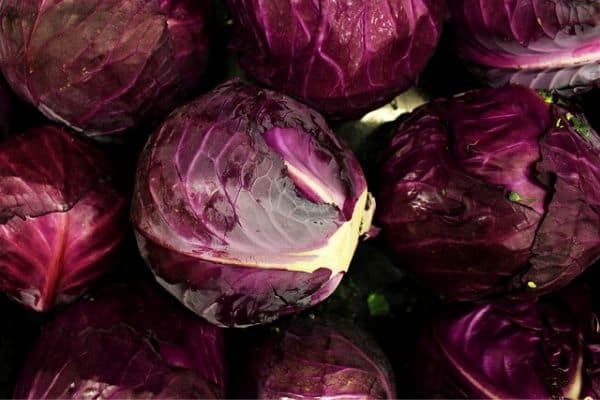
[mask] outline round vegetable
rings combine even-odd
[[[68,302],[83,293],[90,284],[111,267],[113,257],[125,234],[127,224],[126,199],[109,184],[111,170],[105,155],[88,142],[71,136],[61,129],[48,126],[33,129],[21,135],[13,136],[0,143],[0,289],[17,301],[37,311],[45,311],[57,304]]]
[[[434,52],[440,37],[446,10],[444,0],[322,0],[317,2],[312,0],[229,0],[230,9],[233,16],[236,30],[234,45],[238,52],[241,66],[251,77],[268,86],[293,96],[327,114],[337,117],[356,117],[392,100],[394,96],[412,86]]]
[[[189,313],[161,290],[147,283],[131,283],[103,290],[92,297],[88,296],[62,313],[44,329],[29,355],[14,394],[14,398],[75,399],[210,399],[224,398],[224,384],[223,335],[220,329],[201,320]]]
[[[399,260],[422,277],[439,292],[460,300],[471,300],[498,293],[522,294],[527,292],[537,295],[563,286],[580,274],[600,256],[600,138],[590,127],[583,116],[571,113],[557,105],[548,103],[534,91],[520,86],[475,91],[450,99],[437,100],[419,109],[400,125],[383,159],[379,197],[379,221],[388,244],[398,255]]]
[[[365,399],[392,399],[396,397],[394,378],[390,365],[382,351],[372,339],[355,327],[329,321],[309,320],[295,318],[288,326],[272,328],[270,332],[259,338],[248,353],[249,359],[242,361],[248,375],[245,382],[239,385],[245,393],[238,393],[243,398],[274,399]]]
[[[589,299],[571,292],[569,302],[555,298],[521,303],[498,302],[474,305],[463,310],[439,317],[430,323],[424,331],[416,352],[416,361],[413,369],[420,392],[426,398],[541,399],[572,399],[597,398],[600,379],[598,372],[598,326],[596,316],[591,313]]]
[[[97,135],[121,133],[147,119],[171,109],[179,96],[197,85],[206,65],[208,49],[208,0],[7,0],[0,3],[0,65],[6,78],[17,94],[33,104],[48,117],[91,135]]]
[[[552,0],[491,0],[483,2],[478,0],[456,0],[450,2],[459,54],[467,60],[477,65],[476,70],[495,86],[500,86],[509,82],[526,85],[538,89],[559,89],[565,93],[578,91],[600,85],[600,3],[596,0]]]
[[[140,159],[132,208],[132,218],[137,234],[139,248],[161,284],[198,314],[219,325],[243,326],[266,322],[314,304],[326,298],[336,287],[347,269],[361,234],[369,230],[374,203],[368,192],[361,168],[353,154],[329,129],[320,115],[288,97],[234,80],[222,85],[206,95],[174,112],[148,142]]]

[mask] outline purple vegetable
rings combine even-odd
[[[440,37],[446,11],[445,0],[324,0],[320,1],[308,0],[228,0],[236,28],[234,46],[238,51],[240,64],[247,73],[259,82],[296,97],[324,113],[338,117],[356,117],[390,101],[399,93],[412,86],[434,52]]]
[[[451,99],[435,101],[419,109],[400,125],[384,157],[381,174],[379,221],[389,245],[404,263],[440,292],[458,300],[470,300],[497,293],[520,294],[524,292],[538,294],[551,291],[566,284],[580,274],[600,256],[600,138],[590,127],[583,116],[573,114],[559,106],[547,103],[532,90],[520,86],[471,92]]]
[[[222,398],[224,394],[223,334],[221,330],[195,317],[154,286],[146,283],[131,283],[103,290],[92,297],[88,296],[62,313],[44,329],[34,346],[28,358],[15,391],[15,398],[74,399],[109,399]]]
[[[49,126],[33,129],[21,135],[13,136],[0,143],[0,289],[17,301],[37,311],[45,311],[57,304],[69,302],[84,292],[88,286],[111,267],[114,255],[125,234],[127,224],[126,199],[112,187],[109,181],[111,170],[104,154],[86,141],[71,136],[61,129]]]
[[[209,43],[208,31],[209,13],[207,0],[83,0],[74,1],[49,0],[6,0],[0,6],[0,66],[6,78],[17,94],[33,104],[48,117],[91,135],[115,134],[122,133],[149,118],[169,110],[180,96],[197,85],[206,65]]]
[[[250,358],[244,365],[249,376],[244,384],[240,385],[246,393],[239,393],[245,398],[272,399],[276,398],[299,399],[391,399],[396,398],[394,379],[389,363],[381,350],[373,340],[355,327],[315,320],[311,321],[296,318],[289,325],[282,329],[278,328],[262,338],[249,353]]]
[[[467,60],[474,63],[491,84],[499,86],[508,82],[526,85],[538,89],[560,89],[565,92],[580,91],[587,88],[600,85],[600,3],[596,0],[489,0],[484,2],[477,0],[455,0],[450,2],[459,54]]]
[[[288,97],[233,80],[174,112],[148,142],[139,162],[132,214],[141,253],[152,268],[159,282],[191,309],[215,324],[230,326],[245,326],[270,321],[282,314],[291,313],[321,301],[334,290],[347,269],[361,234],[369,230],[374,203],[367,191],[365,178],[355,156],[330,130],[320,115]]]
[[[598,319],[591,313],[589,300],[577,293],[570,293],[569,303],[555,299],[514,303],[500,301],[469,306],[467,309],[434,319],[425,329],[416,352],[416,364],[413,368],[421,395],[427,398],[560,399],[597,398],[600,379],[598,372]]]

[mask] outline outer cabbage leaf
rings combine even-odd
[[[270,399],[274,398],[305,399],[341,398],[348,399],[390,399],[396,397],[393,373],[388,361],[376,343],[362,331],[344,324],[317,320],[304,320],[296,317],[289,325],[271,331],[260,338],[252,350],[248,352],[249,359],[241,362],[247,369],[247,381],[240,385],[242,393],[237,393],[244,398]]]
[[[597,317],[592,313],[588,298],[580,293],[573,292],[582,288],[571,288],[570,299],[547,298],[543,300],[512,303],[500,301],[475,305],[433,320],[425,329],[417,349],[414,370],[422,395],[428,398],[493,398],[497,399],[526,398],[535,399],[596,397],[599,380],[597,369]]]
[[[14,299],[37,311],[45,311],[57,304],[68,302],[81,294],[95,280],[110,268],[115,254],[125,234],[126,224],[126,199],[110,185],[110,168],[105,155],[86,141],[72,137],[60,129],[48,126],[30,130],[24,134],[12,137],[0,143],[0,288]]]
[[[34,346],[28,358],[15,391],[15,398],[77,399],[82,398],[106,399],[129,398],[223,398],[224,389],[223,335],[221,330],[193,316],[153,285],[146,283],[131,283],[102,290],[94,296],[88,296],[62,313],[44,329]]]
[[[400,125],[383,160],[379,197],[379,220],[388,243],[403,263],[422,277],[436,290],[455,299],[470,300],[498,293],[520,294],[527,292],[538,294],[551,291],[566,284],[580,274],[600,256],[600,139],[581,115],[573,115],[561,107],[547,103],[533,91],[519,87],[473,91],[452,99],[437,100],[419,109]]]
[[[530,86],[537,89],[559,89],[565,92],[579,91],[600,84],[600,4],[595,0],[556,0],[552,1],[538,0],[493,0],[482,2],[475,0],[456,0],[450,2],[458,50],[462,57],[480,66],[478,70],[494,85],[502,85],[508,82]]]
[[[91,135],[122,133],[148,118],[169,110],[181,95],[196,86],[206,65],[209,44],[208,27],[208,0],[80,0],[74,1],[10,0],[2,2],[0,9],[0,65],[6,78],[17,94],[34,105],[48,117]]]
[[[320,115],[290,98],[235,81],[231,81],[176,111],[149,140],[139,162],[132,212],[140,249],[161,283],[197,313],[215,323],[226,325],[248,325],[267,321],[320,301],[333,291],[349,264],[361,233],[368,232],[374,205],[366,190],[366,182],[359,164],[351,152],[329,129]]]
[[[338,117],[356,117],[390,101],[396,95],[412,86],[434,52],[440,37],[446,10],[443,0],[367,0],[349,1],[329,0],[316,2],[312,0],[289,1],[228,0],[236,30],[234,45],[238,52],[241,66],[249,75],[260,82],[297,98],[323,112]]]

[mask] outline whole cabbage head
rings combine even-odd
[[[239,398],[278,399],[396,399],[394,376],[390,364],[376,342],[362,331],[347,323],[320,319],[312,320],[296,317],[291,322],[272,327],[266,332],[255,334],[249,349],[240,359],[240,363],[245,369],[245,375],[237,389]]]
[[[112,267],[113,259],[125,234],[127,223],[126,200],[110,183],[112,171],[107,157],[86,140],[76,138],[55,127],[46,126],[33,129],[0,142],[0,289],[17,301],[37,311],[45,311],[57,304],[68,302],[83,293],[91,283]]]
[[[520,84],[539,89],[558,89],[566,94],[600,86],[600,3],[596,0],[489,0],[484,2],[477,0],[455,0],[449,2],[452,14],[458,52],[461,56],[475,65],[474,69],[492,84],[498,86],[508,83]]]
[[[374,203],[367,191],[366,182],[360,166],[354,155],[332,132],[318,113],[285,96],[233,80],[218,87],[206,95],[176,110],[148,141],[139,161],[132,208],[132,217],[141,253],[151,267],[160,283],[192,310],[216,324],[230,326],[245,326],[265,322],[317,303],[333,292],[349,265],[361,234],[369,231]]]
[[[49,118],[91,135],[100,135],[121,133],[156,115],[170,110],[179,97],[197,85],[206,65],[209,43],[208,20],[208,0],[8,0],[0,3],[0,66],[6,78],[16,93],[35,106]]]
[[[220,329],[199,319],[181,307],[169,296],[152,284],[136,282],[107,288],[83,299],[63,312],[42,330],[27,359],[14,393],[14,398],[77,399],[210,399],[224,398],[224,385],[223,335]]]
[[[471,300],[494,294],[535,295],[551,291],[566,284],[580,274],[600,256],[600,138],[581,115],[549,102],[528,88],[514,86],[469,92],[453,98],[436,100],[418,109],[400,125],[383,157],[380,179],[378,220],[387,241],[402,263],[414,271],[441,293],[458,300]]]
[[[501,301],[473,305],[435,318],[425,328],[416,351],[413,369],[419,391],[426,398],[439,398],[470,399],[475,398],[498,399],[570,399],[597,398],[600,379],[598,372],[598,321],[586,296],[570,291],[568,300],[555,297],[516,303]]]
[[[356,117],[386,103],[413,85],[433,54],[440,38],[443,23],[446,15],[445,0],[298,0],[228,0],[235,26],[234,47],[238,52],[240,65],[251,77],[268,86],[295,97],[329,115],[340,118]]]

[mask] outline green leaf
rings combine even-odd
[[[383,294],[377,293],[371,293],[367,299],[370,315],[376,317],[385,316],[389,315],[390,311],[390,306],[386,298]]]
[[[554,96],[552,92],[547,90],[539,90],[538,92],[542,98],[543,98],[546,103],[550,104],[554,103]]]
[[[573,116],[571,120],[573,127],[578,134],[583,138],[587,140],[590,138],[591,134],[591,128],[583,118],[577,116]]]
[[[513,202],[517,202],[521,201],[522,198],[521,197],[517,192],[510,192],[508,196],[508,199]]]

